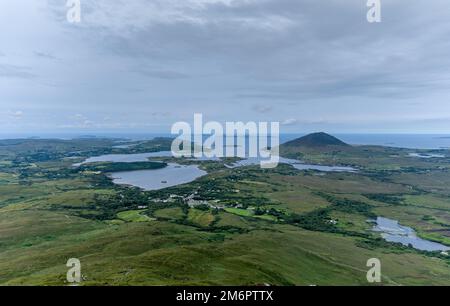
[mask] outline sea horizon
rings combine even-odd
[[[329,133],[332,135],[351,145],[370,145],[391,147],[411,149],[433,150],[450,149],[450,134],[445,133],[441,134],[431,133]],[[0,133],[0,140],[29,139],[50,139],[69,140],[83,138],[114,138],[132,141],[149,140],[159,137],[166,137],[173,138],[177,136],[169,133],[121,132],[73,132],[69,133]],[[280,133],[280,144],[284,143],[309,134],[309,133]]]

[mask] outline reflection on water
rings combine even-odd
[[[198,178],[207,174],[205,171],[199,169],[197,165],[182,166],[171,162],[167,167],[161,169],[141,170],[122,172],[117,172],[110,175],[114,183],[119,184],[135,186],[147,190],[157,190],[191,182]],[[74,164],[75,167],[88,163],[103,162],[117,162],[121,163],[142,162],[148,161],[152,158],[165,157],[172,157],[172,153],[169,151],[132,154],[111,154],[88,158],[83,163]],[[280,158],[280,163],[289,164],[299,170],[314,170],[326,172],[355,172],[358,170],[350,167],[325,166],[305,164],[300,161],[286,158]],[[225,165],[229,168],[234,168],[253,165],[260,165],[262,158],[247,158],[239,161],[231,165]],[[189,160],[204,161],[220,161],[220,158],[211,158],[203,157],[201,158],[194,158]]]
[[[445,251],[450,250],[450,248],[442,244],[422,239],[418,237],[413,229],[399,224],[398,221],[385,218],[379,216],[376,221],[376,226],[374,226],[373,230],[381,233],[382,236],[386,241],[400,243],[406,246],[411,245],[416,249],[426,251]]]
[[[127,163],[136,162],[144,162],[149,160],[149,158],[166,157],[171,157],[172,153],[169,151],[163,151],[159,152],[142,153],[130,154],[111,154],[103,155],[95,157],[91,157],[82,162],[83,163],[74,164],[75,167],[85,164],[89,163],[102,162],[123,162]]]
[[[111,154],[88,158],[83,163],[74,164],[74,166],[79,166],[83,164],[98,162],[142,162],[147,161],[151,158],[164,157],[172,157],[172,153],[169,151],[163,151],[159,152],[144,153],[130,154]],[[329,166],[306,164],[298,160],[279,157],[279,163],[284,164],[288,164],[299,170],[314,170],[326,172],[355,172],[359,170],[351,167],[335,166]],[[258,165],[266,159],[256,157],[258,158],[247,158],[226,166],[229,168],[234,168],[246,166]],[[209,158],[204,156],[199,158],[192,158],[188,160],[207,161],[220,161],[220,159],[216,157]]]
[[[326,166],[320,165],[306,164],[298,160],[291,159],[285,158],[280,157],[279,162],[281,164],[287,164],[291,165],[298,170],[313,170],[325,172],[357,172],[358,170],[354,168],[350,167],[332,166]],[[248,158],[239,161],[231,165],[227,165],[228,168],[235,168],[245,166],[259,165],[262,160],[261,158]]]
[[[208,173],[200,169],[196,165],[184,166],[173,163],[169,163],[168,166],[162,169],[129,171],[125,172],[116,172],[111,174],[114,183],[122,185],[129,185],[141,188],[145,190],[158,190],[191,182],[198,178],[207,174]]]

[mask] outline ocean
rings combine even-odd
[[[446,134],[341,134],[337,133],[332,135],[347,143],[354,145],[376,145],[415,149],[450,149],[450,135]],[[175,137],[169,134],[135,133],[88,133],[84,134],[80,133],[61,134],[55,133],[49,133],[45,134],[34,135],[30,134],[0,134],[0,139],[38,138],[47,139],[45,138],[62,139],[72,139],[82,137],[97,137],[120,138],[125,138],[133,140],[142,140],[151,139],[155,137]],[[282,143],[304,136],[305,134],[280,134],[280,142]]]

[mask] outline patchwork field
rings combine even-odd
[[[384,241],[369,221],[379,216],[394,219],[414,229],[420,237],[450,246],[450,177],[447,172],[448,159],[414,161],[402,149],[360,148],[333,155],[334,163],[359,166],[358,173],[327,173],[312,171],[299,171],[288,165],[280,165],[277,169],[264,170],[254,166],[229,169],[220,162],[197,162],[209,174],[191,183],[155,191],[145,191],[135,188],[114,185],[103,170],[123,165],[103,165],[91,171],[74,168],[68,158],[76,152],[76,162],[88,157],[114,153],[138,153],[167,149],[167,140],[159,139],[128,148],[113,148],[113,140],[91,139],[71,142],[48,140],[6,141],[0,147],[0,285],[66,285],[66,263],[69,258],[79,258],[82,264],[83,285],[369,285],[366,279],[368,258],[379,258],[382,263],[382,285],[450,285],[450,258],[440,252],[427,252]],[[310,151],[301,153],[305,160],[327,161],[331,153]],[[188,164],[193,161],[182,160],[177,162]],[[152,167],[144,162],[142,167]]]

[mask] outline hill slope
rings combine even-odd
[[[322,132],[310,134],[305,136],[286,143],[283,145],[286,147],[307,147],[314,148],[318,147],[335,146],[349,147],[350,146],[337,138],[325,133]]]

